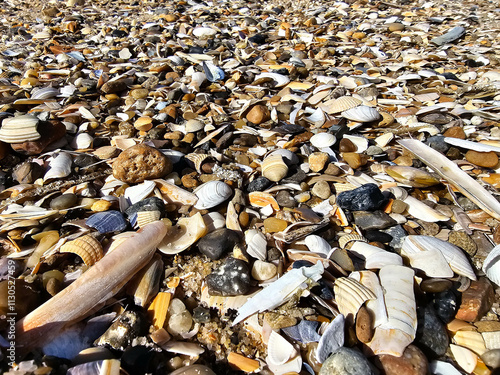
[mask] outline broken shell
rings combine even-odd
[[[257,259],[254,263],[252,267],[251,273],[252,277],[258,281],[263,281],[268,280],[276,276],[277,272],[277,266],[272,263],[267,262]]]
[[[328,114],[334,114],[343,112],[356,107],[362,104],[362,100],[349,96],[342,96],[334,100],[330,103],[326,102],[322,106]]]
[[[251,373],[259,370],[260,366],[260,362],[257,360],[248,358],[240,354],[234,352],[230,352],[227,358],[229,364],[233,367],[240,371],[246,372],[247,373]]]
[[[199,212],[192,216],[193,217],[179,219],[176,225],[169,227],[166,235],[158,246],[158,248],[162,253],[170,255],[180,253],[188,248],[207,233],[207,228],[201,215]]]
[[[474,331],[457,331],[453,337],[453,340],[455,344],[465,347],[471,350],[480,356],[485,353],[487,349],[485,345],[485,341],[481,333]]]
[[[265,235],[257,229],[250,229],[245,232],[245,242],[247,246],[246,250],[249,255],[253,257],[262,261],[266,261],[267,251],[267,241]]]
[[[54,179],[67,177],[71,173],[72,159],[71,155],[65,152],[60,152],[49,164],[49,169],[45,174],[43,178],[44,182]]]
[[[476,366],[478,360],[478,356],[470,350],[466,348],[454,344],[450,344],[450,349],[456,361],[461,368],[468,373],[472,373]]]
[[[250,204],[254,207],[265,207],[269,205],[271,205],[272,208],[277,211],[280,209],[278,202],[276,200],[271,194],[263,192],[256,191],[254,192],[250,192],[248,196]]]
[[[356,315],[360,307],[368,300],[376,298],[375,294],[356,280],[348,277],[340,277],[335,281],[334,288],[335,297],[339,311],[347,318],[345,319],[352,321]]]
[[[388,175],[392,177],[397,181],[410,186],[415,187],[427,187],[435,185],[440,183],[439,179],[436,178],[431,174],[420,169],[404,166],[396,166],[386,166],[385,171]]]
[[[319,149],[330,147],[334,145],[336,141],[336,137],[333,134],[329,133],[318,133],[310,138],[310,141],[313,146]]]
[[[421,201],[409,195],[405,198],[401,200],[407,204],[407,212],[415,218],[429,222],[447,221],[451,218],[442,214],[436,210],[427,205]]]
[[[84,262],[87,266],[91,266],[101,259],[103,256],[103,250],[100,242],[91,235],[85,235],[74,240],[66,243],[60,248],[60,253],[73,253],[79,256]]]
[[[127,293],[133,296],[135,304],[139,306],[145,307],[152,297],[158,294],[160,280],[163,274],[164,266],[162,259],[159,255],[156,254],[151,260],[127,285]]]
[[[202,39],[211,37],[217,34],[217,30],[214,29],[209,27],[195,27],[197,28],[193,29],[193,35]]]
[[[286,85],[290,82],[290,78],[287,76],[281,74],[275,73],[270,73],[266,72],[260,74],[256,76],[253,84],[257,84],[256,83],[255,81],[269,80],[270,79],[274,81],[275,83],[275,87],[282,87]]]
[[[75,136],[75,137],[70,144],[70,146],[77,150],[82,150],[92,148],[92,144],[94,140],[92,136],[90,134],[86,133],[80,133]]]
[[[367,242],[367,241],[362,235],[355,233],[351,233],[353,234],[349,234],[341,236],[338,241],[341,248],[346,248],[346,247],[350,242],[355,241],[360,241]]]
[[[378,269],[382,268],[387,265],[401,265],[403,264],[401,256],[395,253],[390,252],[369,244],[365,242],[360,241],[356,241],[351,247],[349,251],[353,253],[357,256],[365,260],[365,267],[368,269]]]
[[[268,343],[268,354],[267,361],[272,365],[278,366],[284,364],[297,355],[297,352],[293,346],[284,338],[280,335],[274,331],[271,331]]]
[[[490,280],[494,282],[495,284],[500,285],[500,245],[497,245],[491,250],[486,258],[483,263],[482,269]]]
[[[371,122],[380,119],[380,115],[376,109],[368,106],[361,105],[344,111],[341,115],[346,118],[352,121],[359,122]]]
[[[331,247],[327,241],[321,237],[316,235],[308,235],[304,240],[306,245],[311,252],[319,253],[321,254],[328,255],[330,252],[332,248]]]
[[[130,218],[131,224],[138,227],[139,228],[141,228],[148,224],[153,222],[159,220],[161,216],[161,212],[156,210],[154,211],[140,211],[138,212]]]
[[[37,126],[39,122],[38,118],[32,115],[22,115],[16,117],[4,119],[0,130],[0,141],[7,143],[19,143],[38,140],[42,137],[37,131]]]
[[[204,222],[207,228],[207,232],[211,232],[216,230],[217,229],[224,228],[226,223],[226,221],[223,215],[218,212],[210,212],[210,213],[203,215]]]
[[[202,174],[202,172],[201,167],[204,161],[208,158],[210,158],[210,155],[206,154],[202,154],[192,153],[185,156],[185,157],[192,162],[195,168],[198,173]]]
[[[123,231],[127,227],[127,223],[124,218],[120,211],[112,210],[108,210],[110,211],[100,212],[95,214],[89,217],[86,221],[86,225],[93,228],[97,229],[102,234],[114,232],[119,231]]]
[[[211,62],[206,62],[204,61],[202,65],[204,71],[207,78],[210,82],[215,82],[221,80],[223,80],[225,76],[224,71],[219,67],[218,67]]]
[[[262,175],[270,180],[274,182],[278,182],[286,176],[288,172],[288,167],[283,160],[282,156],[278,154],[271,155],[264,159],[261,166],[262,170]]]
[[[231,187],[225,183],[221,181],[210,181],[201,185],[193,191],[198,198],[198,200],[194,207],[201,210],[210,208],[214,207],[227,200],[233,193]]]

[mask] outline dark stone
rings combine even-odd
[[[425,292],[430,293],[439,293],[444,292],[452,287],[453,285],[452,281],[448,280],[449,279],[429,278],[431,279],[426,279],[421,282],[420,285],[420,289]]]
[[[404,228],[400,225],[396,225],[382,231],[392,236],[392,238],[393,238],[389,244],[389,246],[395,249],[401,249],[404,239],[408,234],[407,233]]]
[[[334,351],[323,364],[319,372],[319,375],[373,375],[373,372],[367,359],[362,353],[353,349],[345,347],[341,347]]]
[[[197,245],[200,252],[209,258],[213,260],[220,259],[224,255],[230,252],[234,247],[240,240],[238,233],[230,229],[225,228],[221,228],[209,233],[203,237],[199,240]]]
[[[291,134],[293,135],[301,133],[305,131],[305,128],[299,125],[293,124],[286,124],[273,128],[272,130],[277,132],[283,135],[287,134]]]
[[[202,323],[208,323],[211,319],[210,315],[210,311],[209,309],[202,306],[197,306],[193,311],[193,319],[195,322]]]
[[[285,190],[280,190],[277,194],[275,198],[278,203],[280,207],[284,207],[293,208],[297,206],[297,201],[293,198],[289,192]]]
[[[229,132],[221,136],[221,138],[216,142],[216,146],[218,150],[220,150],[226,148],[232,144],[232,142],[233,132]]]
[[[55,198],[50,201],[50,208],[53,209],[58,210],[62,210],[67,209],[76,205],[78,199],[77,195],[70,193],[66,194],[63,194]]]
[[[436,112],[438,113],[431,113],[420,116],[420,120],[423,122],[429,123],[435,125],[445,125],[453,121],[453,117],[449,115],[442,113]]]
[[[146,346],[139,345],[126,349],[120,359],[121,366],[127,373],[140,375],[165,373],[166,369],[166,364],[165,359],[161,353],[157,352]]]
[[[462,196],[457,199],[458,203],[462,208],[464,211],[468,211],[475,210],[479,209],[479,207],[467,197]]]
[[[37,163],[31,162],[27,162],[22,164],[14,170],[12,177],[21,184],[30,184],[32,183],[44,174],[44,169]]]
[[[444,137],[440,135],[436,136],[433,136],[429,138],[428,139],[425,143],[430,147],[444,154],[449,150],[450,147],[451,146],[444,141]]]
[[[146,333],[148,325],[146,320],[143,315],[135,311],[127,310],[120,315],[119,317],[94,344],[100,346],[104,346],[123,351],[132,344],[133,339]]]
[[[299,184],[308,178],[308,177],[305,172],[300,169],[293,170],[293,168],[291,174],[289,171],[289,176],[282,180],[281,181],[282,184],[287,183],[297,183]]]
[[[360,229],[365,230],[380,229],[384,229],[392,226],[398,223],[387,214],[381,211],[370,212],[368,211],[357,211],[353,213],[355,223]]]
[[[101,88],[101,91],[106,94],[116,93],[121,92],[127,90],[127,85],[125,80],[115,80],[113,81],[109,81],[103,84]]]
[[[373,230],[369,230],[364,233],[365,238],[369,241],[372,242],[376,242],[387,243],[391,242],[393,238],[390,234],[382,232],[383,231]]]
[[[448,289],[448,290],[434,294],[433,305],[437,316],[446,324],[450,322],[454,319],[460,305],[460,296],[458,292],[453,289]]]
[[[445,44],[451,43],[459,39],[465,35],[466,31],[467,30],[463,27],[459,26],[453,28],[449,31],[443,35],[440,36],[432,39],[431,42],[432,43],[438,46],[441,46]]]
[[[99,160],[98,158],[92,155],[88,154],[80,154],[75,157],[74,156],[73,163],[78,167],[82,168],[96,163],[100,161]]]
[[[434,358],[441,356],[445,354],[449,344],[449,338],[445,326],[438,317],[431,305],[425,306],[420,305],[417,309],[417,319],[418,321],[416,338],[414,343],[429,357]]]
[[[261,191],[262,191],[268,188],[272,183],[270,180],[265,177],[259,177],[254,180],[248,184],[247,189],[248,192]]]
[[[128,32],[124,30],[118,29],[116,29],[112,31],[111,36],[115,38],[122,38],[128,35]]]
[[[136,203],[129,207],[125,211],[125,215],[130,216],[135,213],[145,211],[159,211],[163,214],[165,210],[165,205],[162,199],[155,197],[151,197],[142,200]]]
[[[246,294],[251,286],[250,271],[247,263],[239,259],[229,257],[222,266],[207,276],[206,279],[208,290],[210,295],[229,296],[234,296]]]
[[[353,190],[340,193],[337,198],[337,203],[342,209],[346,209],[352,211],[374,211],[382,207],[386,203],[386,199],[376,184],[366,184]]]
[[[260,45],[266,43],[267,37],[267,35],[265,34],[256,34],[251,37],[248,38],[248,42],[249,40],[252,44],[253,43]]]

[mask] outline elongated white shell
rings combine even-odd
[[[384,292],[380,284],[380,282],[377,276],[374,272],[370,271],[358,271],[350,273],[349,277],[359,281],[363,285],[369,289],[376,295],[376,299],[368,300],[365,305],[367,309],[371,312],[374,318],[374,328],[375,328],[387,322],[388,320],[387,312],[384,299]]]
[[[427,221],[428,222],[448,221],[450,218],[442,214],[430,207],[424,203],[409,195],[403,200],[408,205],[407,212],[414,217],[418,219]]]
[[[0,141],[7,143],[20,143],[30,141],[38,140],[41,136],[37,131],[37,126],[39,122],[38,118],[32,115],[22,115],[15,117],[11,118],[7,118],[3,120],[2,125],[0,129]]]
[[[250,229],[245,232],[245,241],[247,245],[247,249],[246,250],[249,255],[253,257],[262,261],[266,261],[267,251],[267,242],[266,238],[264,234],[258,230],[254,229]]]
[[[374,246],[362,241],[355,241],[349,250],[357,256],[365,260],[365,264],[366,268],[371,269],[378,269],[384,266],[389,265],[402,265],[402,258],[398,254],[389,252],[378,247]]]
[[[310,143],[315,147],[319,149],[330,147],[336,142],[336,138],[333,134],[329,133],[318,133],[310,138]]]
[[[332,248],[331,247],[327,241],[321,237],[316,235],[308,235],[305,239],[305,243],[309,250],[312,252],[328,255],[330,252]]]
[[[482,269],[485,273],[488,278],[496,284],[500,286],[500,245],[496,245],[490,252],[486,258],[483,263]]]
[[[376,109],[368,106],[361,105],[347,110],[342,112],[342,116],[352,121],[361,122],[371,122],[380,119],[380,115]]]
[[[232,190],[230,186],[225,183],[221,181],[210,181],[203,184],[193,191],[198,198],[198,200],[194,207],[201,210],[204,209],[212,208],[225,201],[232,195]]]
[[[455,146],[472,150],[479,152],[489,152],[491,151],[496,152],[500,152],[500,147],[498,147],[478,142],[474,142],[457,138],[445,137],[444,140],[447,143]]]

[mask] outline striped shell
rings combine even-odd
[[[349,234],[341,236],[338,241],[341,248],[345,248],[350,242],[354,241],[358,241],[367,242],[367,241],[363,236],[356,233],[352,233],[354,234]]]
[[[103,250],[100,242],[91,235],[85,235],[74,240],[66,243],[60,249],[60,253],[73,253],[79,256],[87,266],[91,266],[101,259],[103,256]]]
[[[340,277],[335,281],[334,288],[335,296],[339,311],[349,320],[355,317],[359,308],[363,305],[365,301],[376,298],[376,295],[370,290],[354,279],[346,277]]]
[[[363,103],[360,99],[355,98],[351,96],[343,96],[336,99],[329,104],[327,108],[325,108],[328,114],[334,114],[343,112],[356,107]]]
[[[380,115],[376,109],[368,106],[362,105],[342,112],[342,116],[352,121],[361,122],[371,122],[380,119]]]
[[[288,167],[283,160],[282,156],[278,154],[274,154],[274,155],[268,157],[263,160],[261,168],[262,168],[262,175],[270,180],[274,182],[278,182],[286,176],[288,172]]]
[[[194,207],[201,210],[210,208],[214,207],[227,200],[233,193],[231,187],[225,183],[221,181],[210,181],[203,184],[193,191],[198,198],[198,200]]]
[[[192,162],[197,172],[201,174],[202,172],[201,167],[203,163],[206,159],[211,157],[211,156],[207,154],[202,154],[193,153],[186,155],[185,158]]]
[[[144,227],[146,225],[155,221],[159,220],[161,216],[161,212],[156,210],[154,211],[140,211],[136,213],[136,225],[140,228]]]
[[[37,131],[37,126],[39,122],[38,118],[32,115],[23,115],[15,117],[3,119],[2,126],[0,129],[0,141],[7,143],[19,143],[38,140],[41,136]]]

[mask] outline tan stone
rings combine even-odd
[[[258,125],[269,120],[270,118],[270,112],[265,105],[254,105],[246,115],[246,119],[252,123]]]
[[[308,161],[310,170],[314,172],[319,172],[324,169],[325,166],[329,159],[329,158],[328,154],[321,152],[314,152],[309,156]]]

